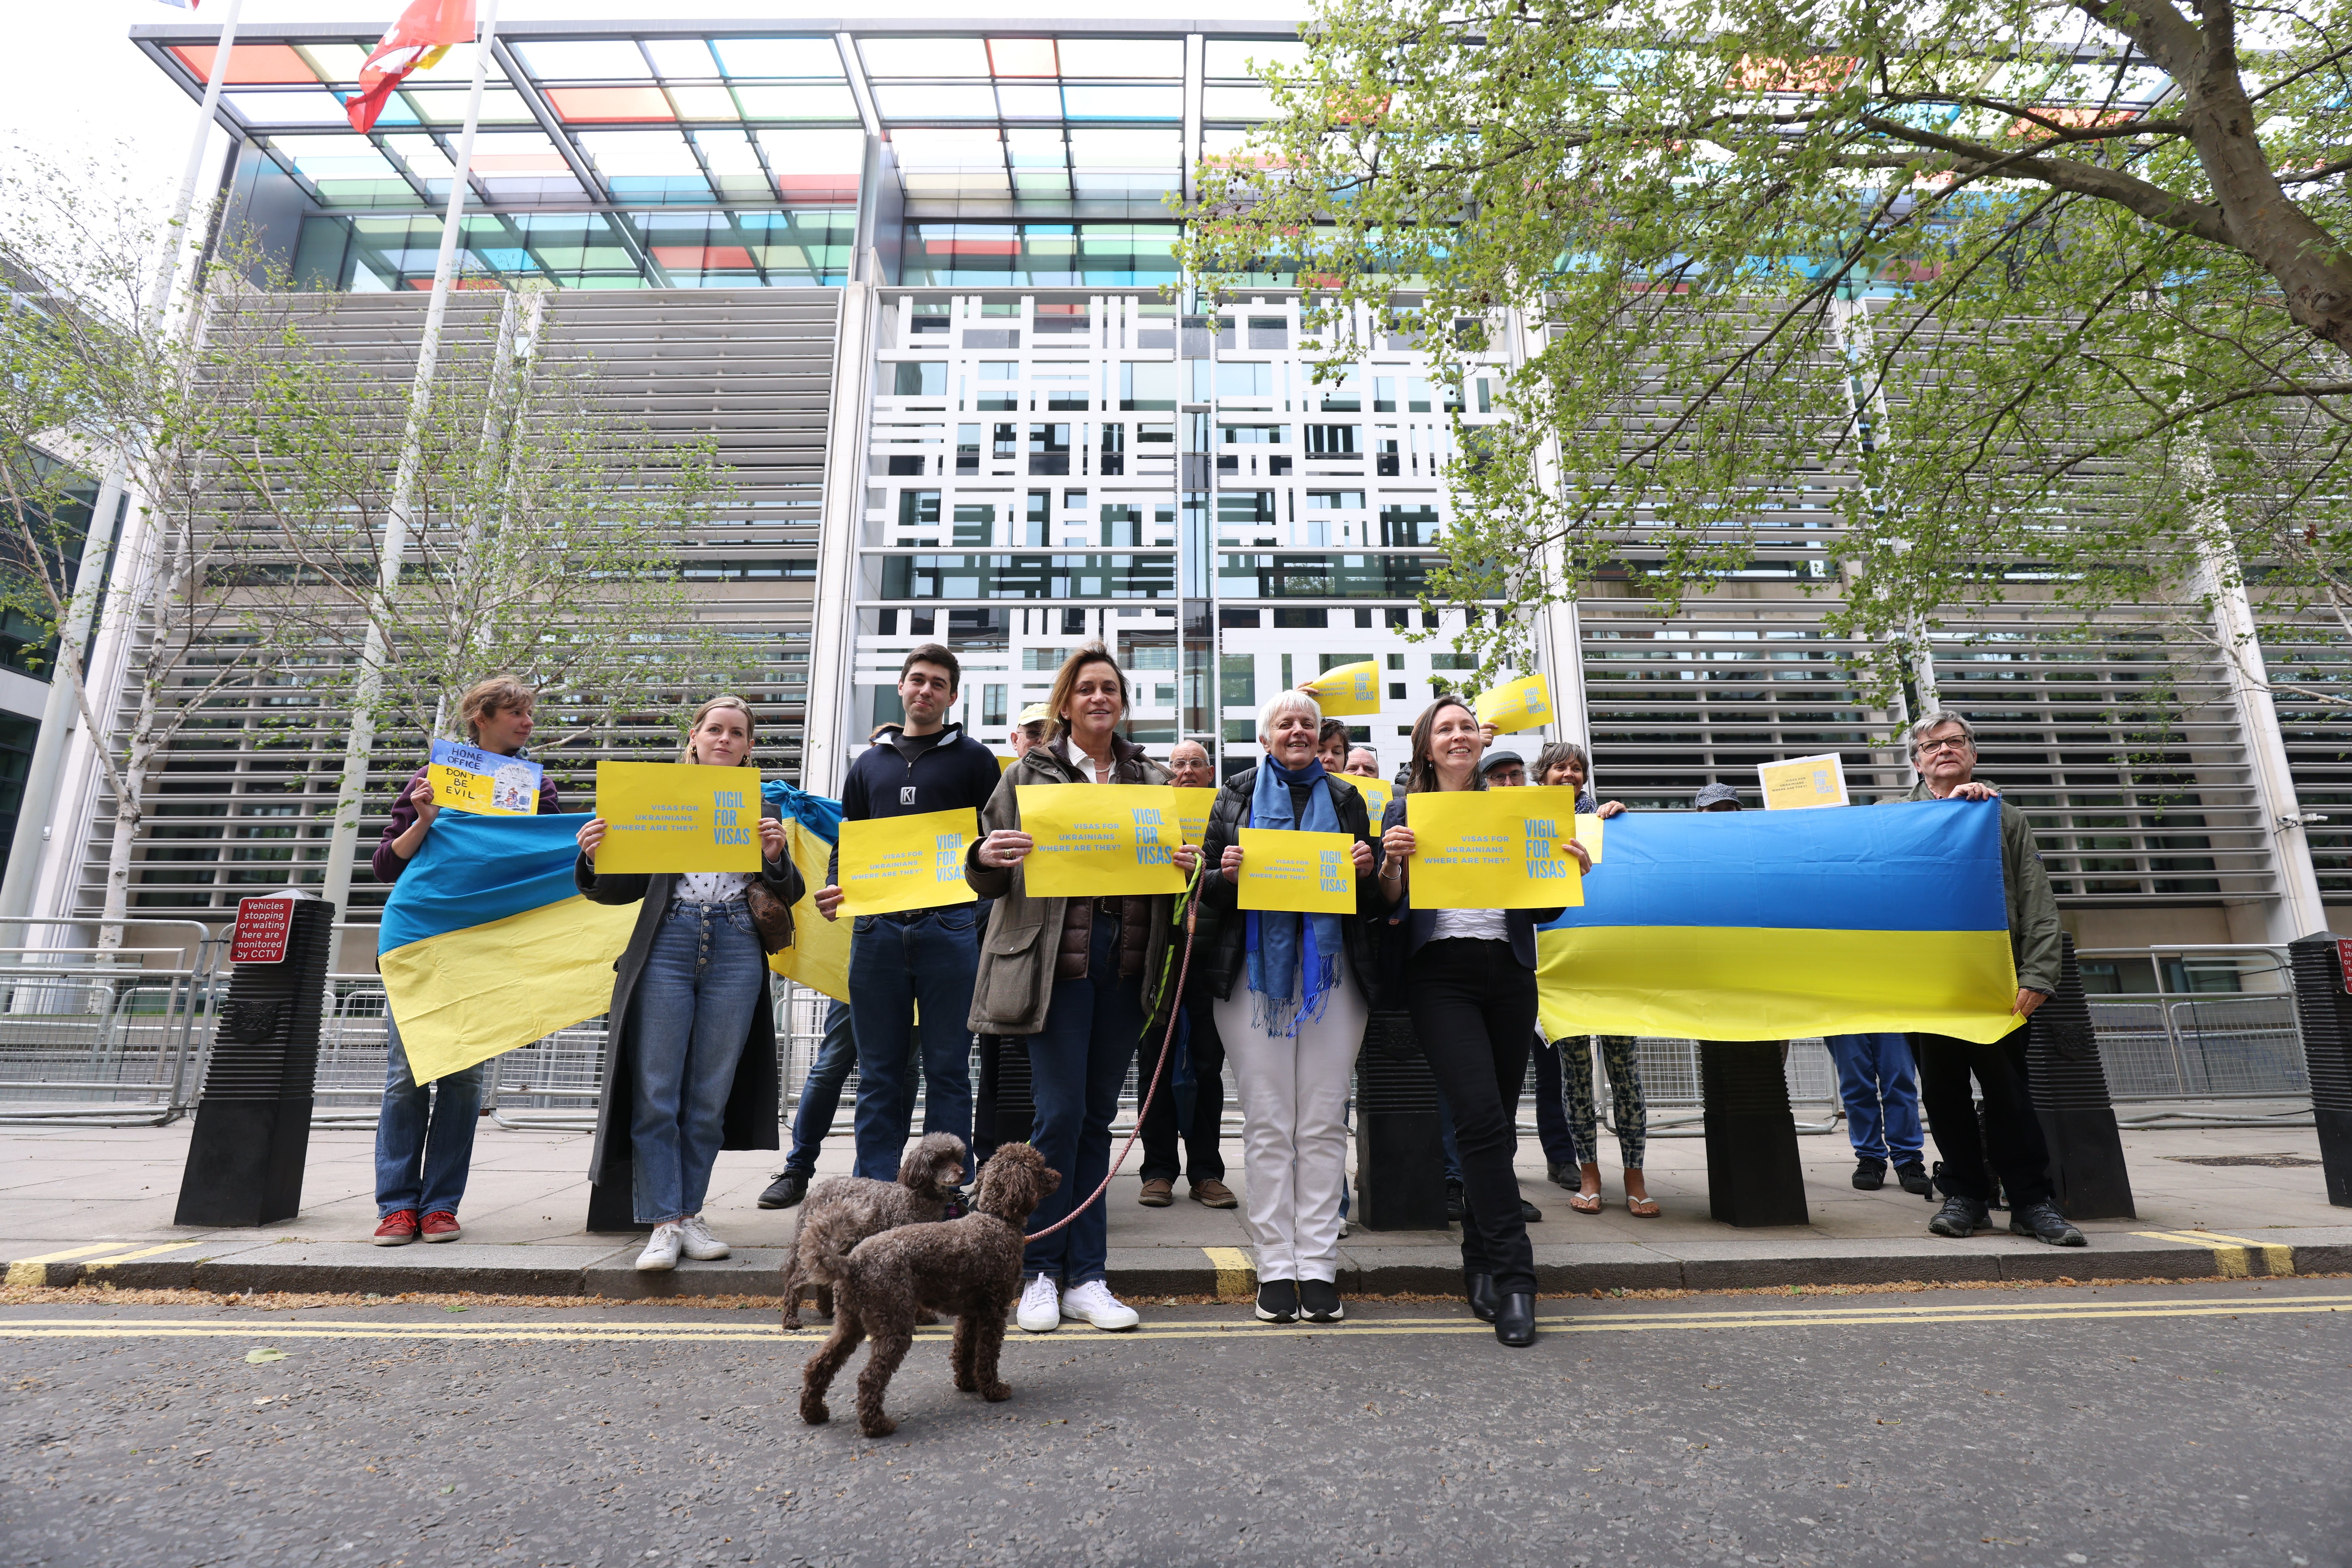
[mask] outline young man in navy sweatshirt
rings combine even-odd
[[[972,1134],[969,1016],[980,940],[973,906],[966,903],[855,918],[849,966],[850,1010],[860,1078],[855,1118],[856,1175],[895,1181],[910,1129],[915,1086],[908,1058],[919,1006],[921,1058],[927,1087],[924,1132],[951,1131],[970,1145]],[[948,647],[926,643],[907,655],[897,688],[906,717],[901,725],[887,726],[852,764],[840,792],[844,818],[854,821],[982,807],[996,788],[1001,771],[994,752],[943,720],[957,698],[961,666]],[[836,852],[829,885],[815,895],[820,913],[834,920],[842,900]]]

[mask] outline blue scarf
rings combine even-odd
[[[1295,1036],[1298,1019],[1317,1020],[1339,979],[1338,966],[1342,940],[1339,916],[1272,911],[1246,911],[1245,945],[1248,989],[1255,994],[1254,1021],[1274,1035]],[[1269,754],[1262,759],[1254,786],[1250,827],[1329,832],[1342,831],[1320,758],[1297,771],[1286,769]],[[1294,812],[1290,785],[1302,781],[1309,785],[1303,819]]]

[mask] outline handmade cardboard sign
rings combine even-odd
[[[901,816],[841,822],[837,874],[845,896],[837,914],[851,917],[969,903],[978,899],[963,875],[965,854],[977,834],[977,812],[970,807]]]
[[[488,752],[452,740],[435,740],[430,750],[428,775],[436,805],[446,808],[484,815],[536,815],[544,768],[537,763]]]
[[[1033,839],[1033,849],[1024,863],[1025,892],[1034,898],[1171,894],[1183,891],[1186,879],[1174,864],[1173,852],[1181,844],[1180,816],[1173,788],[1166,785],[1057,784],[1015,786],[1022,829]]]
[[[759,772],[751,767],[719,767],[696,764],[599,762],[596,773],[595,814],[606,820],[608,831],[594,858],[601,875],[672,872],[756,872],[761,865],[759,829],[761,809]]]

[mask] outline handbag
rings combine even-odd
[[[772,955],[791,946],[793,939],[793,922],[791,910],[763,880],[755,878],[745,889],[745,902],[763,953]]]

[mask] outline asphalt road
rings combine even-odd
[[[858,1437],[844,1395],[829,1426],[803,1426],[793,1407],[806,1342],[782,1342],[767,1314],[639,1307],[530,1310],[383,1305],[273,1311],[215,1306],[0,1310],[1,1553],[9,1563],[1324,1563],[1366,1560],[1472,1564],[2340,1564],[2352,1547],[2352,1280],[2290,1279],[2165,1287],[1544,1303],[1545,1337],[1517,1353],[1445,1307],[1362,1305],[1351,1324],[1314,1332],[1249,1326],[1235,1308],[1153,1309],[1141,1333],[1113,1337],[1073,1327],[1007,1348],[1013,1400],[994,1406],[950,1389],[943,1340],[919,1343],[891,1390],[899,1432],[877,1444]]]

